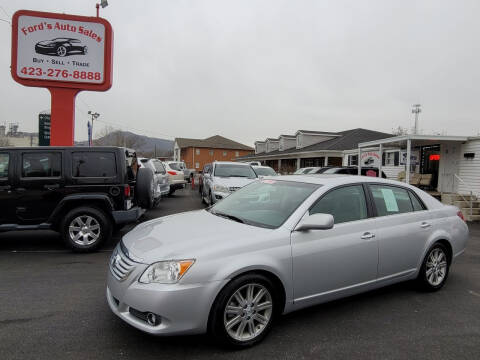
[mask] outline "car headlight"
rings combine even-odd
[[[151,264],[144,272],[141,276],[139,280],[140,283],[151,283],[172,284],[178,282],[193,264],[195,260],[193,258],[188,260],[180,260],[162,261]]]
[[[215,192],[219,192],[228,193],[229,191],[230,190],[226,187],[221,185],[214,185],[213,189],[214,189]]]

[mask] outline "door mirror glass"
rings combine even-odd
[[[334,224],[334,217],[330,214],[316,213],[305,218],[298,224],[295,230],[298,231],[321,230],[325,230],[333,228]]]

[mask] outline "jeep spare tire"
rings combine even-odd
[[[139,168],[137,174],[135,189],[135,196],[137,200],[139,206],[146,209],[151,209],[154,204],[154,194],[155,190],[154,185],[154,174],[152,169],[146,168]]]

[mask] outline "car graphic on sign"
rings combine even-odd
[[[87,54],[87,46],[81,44],[81,40],[70,38],[56,38],[51,40],[46,40],[38,42],[35,46],[35,52],[39,54],[58,56],[63,57],[69,55],[83,55]]]

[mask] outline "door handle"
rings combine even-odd
[[[431,224],[426,222],[422,222],[420,226],[423,228],[427,228],[431,226]]]
[[[375,234],[369,232],[365,232],[361,237],[361,239],[367,240],[368,239],[374,238],[375,236]]]
[[[25,192],[26,190],[26,188],[16,188],[15,191],[20,192]]]
[[[4,186],[0,186],[0,190],[10,190],[11,188],[11,186],[10,185],[6,185]]]
[[[61,186],[58,184],[48,184],[44,185],[44,188],[48,190],[52,190],[57,189]]]

